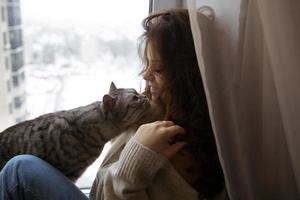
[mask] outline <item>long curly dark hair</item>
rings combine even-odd
[[[184,9],[174,9],[150,15],[143,22],[143,27],[145,31],[141,38],[139,50],[145,67],[142,72],[146,71],[149,63],[147,55],[147,48],[150,44],[158,54],[161,60],[160,61],[163,67],[163,76],[166,81],[164,88],[170,95],[168,102],[163,102],[166,110],[166,119],[173,121],[187,130],[187,139],[188,144],[187,148],[195,158],[196,164],[200,177],[194,187],[202,197],[210,198],[221,192],[224,187],[224,179],[218,156],[213,132],[209,115],[207,103],[200,72],[198,65],[189,18],[188,11]],[[146,85],[145,93],[149,93],[149,89]]]

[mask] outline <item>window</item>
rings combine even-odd
[[[9,113],[12,114],[13,114],[13,107],[12,103],[9,103]]]
[[[3,34],[3,42],[4,46],[3,44],[4,50],[8,49],[8,46],[7,35],[4,31]]]
[[[14,74],[13,77],[13,86],[16,87],[20,87],[25,79],[25,75],[24,72],[22,72],[20,73]]]
[[[10,69],[9,64],[9,60],[7,56],[5,56],[5,64],[6,70],[9,70]]]
[[[4,23],[6,19],[5,16],[5,9],[2,5],[1,9],[2,19],[2,20]]]
[[[16,108],[20,108],[22,106],[23,102],[23,97],[19,96],[18,96],[14,98],[14,107]]]
[[[21,68],[23,67],[23,51],[21,50],[19,50],[15,52],[13,51],[12,50],[11,57],[12,71],[15,72],[16,72]]]
[[[16,4],[8,4],[7,8],[8,10],[7,9],[8,13],[7,11],[8,17],[8,24],[10,27],[15,26],[17,26],[21,24],[20,10],[20,6]]]
[[[10,92],[11,90],[11,83],[8,79],[7,84],[7,91]]]
[[[16,123],[19,123],[25,120],[25,117],[23,115],[22,117],[18,117],[15,119]]]
[[[22,30],[20,28],[16,29],[10,30],[10,35],[9,33],[10,39],[10,44],[12,49],[15,49],[22,46],[23,45],[22,40]]]
[[[27,105],[30,109],[28,117],[33,118],[44,113],[81,106],[102,98],[103,95],[108,92],[111,80],[115,82],[117,87],[129,87],[134,88],[139,91],[142,87],[142,83],[141,79],[138,75],[141,70],[140,62],[137,51],[137,41],[142,32],[141,22],[148,14],[149,5],[147,1],[133,0],[132,4],[125,1],[118,1],[118,7],[114,1],[108,1],[90,0],[88,4],[85,0],[72,1],[70,0],[45,0],[43,1],[23,1],[22,8],[23,15],[22,20],[24,48],[24,55],[25,59],[24,68],[26,76]],[[18,68],[17,59],[12,57],[12,66],[14,71]],[[38,102],[45,102],[39,106],[33,106]],[[135,12],[127,12],[133,9],[133,4],[135,4]],[[61,101],[55,99],[65,99]]]
[[[23,82],[25,79],[25,74],[23,70],[20,75],[20,78]]]
[[[20,81],[18,75],[13,75],[13,86],[15,87],[19,87],[20,83]]]
[[[127,1],[71,0],[45,0],[41,1],[21,1],[23,34],[25,60],[24,67],[26,78],[26,106],[28,110],[28,117],[33,118],[45,113],[82,106],[101,99],[104,94],[108,92],[111,81],[114,81],[117,87],[125,87],[135,88],[138,92],[142,87],[142,78],[138,76],[141,69],[137,51],[137,41],[142,32],[141,22],[148,14],[149,2],[138,0]],[[76,182],[81,187],[90,187],[95,172]],[[97,170],[97,166],[92,166],[93,171]]]

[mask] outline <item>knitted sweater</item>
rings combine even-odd
[[[165,157],[140,144],[132,137],[132,133],[124,133],[116,139],[110,150],[99,169],[91,190],[90,197],[91,200],[115,200],[119,199],[134,200],[188,200],[194,200],[198,199],[198,193],[190,186],[186,182],[176,171]]]

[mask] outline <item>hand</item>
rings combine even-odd
[[[182,148],[188,143],[184,142],[177,142],[173,143],[171,142],[174,137],[178,134],[184,134],[185,130],[181,127],[177,125],[176,125],[171,121],[156,121],[156,122],[145,124],[139,127],[135,135],[134,134],[134,139],[141,144],[145,146],[158,153],[160,153],[167,157],[169,159],[173,156]]]

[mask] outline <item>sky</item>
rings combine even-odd
[[[99,25],[105,25],[127,27],[131,29],[133,24],[141,24],[141,20],[147,15],[149,7],[149,0],[132,0],[128,1],[122,0],[21,0],[21,10],[23,17],[25,21],[35,20],[46,21],[56,21],[58,22],[67,21],[70,23],[74,22],[79,23],[95,23]],[[140,29],[140,26],[136,27]]]

